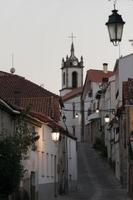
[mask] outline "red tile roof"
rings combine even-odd
[[[97,82],[101,82],[103,77],[106,77],[107,78],[113,75],[113,72],[111,71],[106,72],[108,73],[104,73],[103,70],[99,70],[91,69],[87,71],[86,79],[90,80],[88,81]]]
[[[58,96],[51,92],[32,82],[28,80],[23,77],[17,75],[7,74],[8,75],[0,76],[0,86],[1,84],[0,94],[4,95],[4,96],[12,98],[13,97],[15,92],[20,92],[23,97],[28,97],[49,96]]]
[[[0,97],[7,101],[9,103],[13,105],[17,105],[18,106],[24,108],[30,107],[30,110],[33,111],[41,113],[47,116],[49,116],[53,118],[57,121],[58,121],[60,116],[59,107],[59,96],[51,92],[24,78],[17,75],[10,74],[6,73],[5,74],[3,73],[1,77],[0,75]],[[1,71],[0,73],[1,75]]]
[[[59,125],[59,124],[49,117],[44,115],[44,114],[39,113],[35,112],[31,112],[30,114],[31,116],[36,118],[40,120],[40,121],[45,123],[49,126],[54,129],[59,130],[65,131],[64,128]]]
[[[81,94],[82,92],[83,87],[81,87],[77,88],[73,89],[73,90],[62,97],[62,100],[65,101],[73,97],[75,97]]]

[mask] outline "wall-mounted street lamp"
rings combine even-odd
[[[105,123],[109,123],[110,122],[110,118],[108,114],[106,114],[104,118],[105,122]]]
[[[99,113],[100,112],[98,107],[96,110],[96,113]]]
[[[75,118],[78,118],[79,116],[77,112],[75,115]]]
[[[56,176],[57,170],[57,166],[56,159],[54,159],[54,196],[57,197],[57,181],[56,178],[57,180]],[[58,131],[59,130],[53,130],[51,134],[52,137],[52,141],[57,144],[59,140],[60,134]],[[58,147],[57,150],[57,154],[55,155],[58,155]]]
[[[62,117],[63,122],[65,123],[66,121],[66,116],[64,114]]]
[[[110,40],[113,44],[115,46],[117,46],[121,40],[122,39],[123,27],[125,23],[122,18],[121,15],[120,16],[117,12],[119,11],[115,9],[115,4],[114,6],[114,10],[112,10],[112,12],[113,14],[109,16],[109,19],[107,23],[106,22],[106,27],[107,25],[108,29]]]
[[[58,131],[54,131],[51,133],[52,139],[52,141],[56,143],[59,141],[60,133]]]

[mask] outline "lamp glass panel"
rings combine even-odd
[[[57,141],[59,140],[59,134],[60,136],[59,132],[52,132],[52,140],[56,142]]]
[[[123,24],[117,24],[117,38],[120,42],[121,41],[123,30]]]
[[[105,122],[108,123],[110,122],[110,120],[109,116],[105,116]]]
[[[111,41],[117,40],[116,39],[116,28],[115,24],[110,24],[108,25],[108,29],[110,40]]]

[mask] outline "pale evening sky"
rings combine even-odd
[[[113,7],[113,1],[103,0],[0,0],[0,70],[9,72],[12,64],[12,52],[14,55],[14,64],[17,74],[26,78],[40,85],[43,84],[45,88],[59,95],[59,89],[61,89],[61,63],[62,57],[65,57],[70,54],[71,41],[68,37],[73,32],[76,37],[74,41],[75,49],[75,54],[79,59],[82,54],[84,58],[84,67],[85,65],[84,74],[90,68],[102,69],[102,63],[105,62],[109,63],[109,69],[112,70],[115,62],[119,55],[119,51],[118,47],[115,47],[110,43],[108,33],[105,24],[107,21]],[[128,41],[129,39],[133,39],[133,0],[118,0],[116,7],[126,23],[124,28],[123,37],[121,45],[121,53],[123,56],[133,52],[133,47]]]

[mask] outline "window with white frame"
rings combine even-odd
[[[47,153],[46,156],[46,172],[48,178],[49,176],[49,153]]]
[[[72,128],[73,134],[75,137],[75,126],[73,124]]]
[[[42,153],[41,158],[42,156],[41,163],[42,168],[41,171],[42,177],[46,176],[45,175],[44,170],[44,162],[45,164],[44,157],[44,152],[42,150]]]
[[[54,169],[53,166],[53,154],[51,154],[51,177],[52,179],[54,174],[53,169]]]

